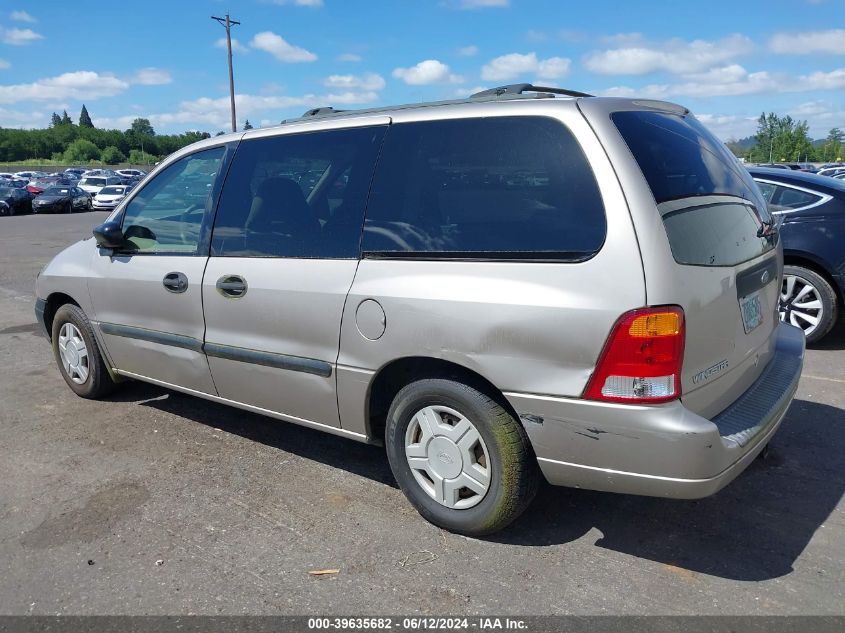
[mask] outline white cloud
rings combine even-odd
[[[0,127],[25,129],[40,128],[46,127],[50,121],[50,114],[46,112],[29,110],[25,111],[21,111],[11,110],[0,107]]]
[[[13,28],[7,29],[0,26],[0,41],[6,44],[19,46],[29,44],[44,38],[42,35],[30,29],[23,29]]]
[[[262,50],[271,54],[279,61],[288,63],[311,62],[317,60],[317,55],[303,48],[290,44],[280,36],[270,31],[265,31],[255,35],[249,44],[254,48]]]
[[[407,84],[412,85],[422,85],[438,83],[462,83],[464,78],[458,75],[451,74],[449,66],[437,60],[425,60],[409,68],[397,68],[393,70],[392,76],[403,81]]]
[[[130,77],[128,81],[133,84],[146,85],[163,85],[172,83],[172,77],[169,71],[153,67],[147,67],[139,70]]]
[[[468,10],[486,8],[497,8],[508,7],[510,3],[510,0],[457,0],[456,7],[460,9],[464,9]]]
[[[11,63],[8,61],[4,59],[0,59],[0,69],[6,69],[10,67],[11,67]]]
[[[720,64],[724,64],[752,50],[753,44],[746,36],[736,34],[716,41],[696,40],[689,42],[676,38],[661,44],[649,46],[645,44],[591,52],[585,58],[585,67],[594,73],[612,75],[639,75],[661,71],[679,74],[702,72]],[[630,34],[621,37],[634,41]]]
[[[734,64],[702,73],[686,75],[683,82],[671,84],[651,84],[641,88],[617,87],[599,91],[603,95],[609,96],[632,97],[636,96],[659,99],[679,96],[692,97],[707,97],[804,92],[845,89],[845,68],[796,76],[771,73],[767,71],[749,72],[739,65]]]
[[[723,140],[736,139],[744,138],[754,134],[757,127],[757,118],[753,116],[714,114],[703,113],[695,115],[697,119],[719,138]]]
[[[385,86],[385,80],[380,75],[373,73],[366,73],[362,75],[332,75],[328,77],[323,81],[323,85],[329,88],[337,89],[352,90],[375,91],[382,90]]]
[[[359,62],[363,59],[360,55],[352,53],[344,53],[336,56],[336,61],[341,62]]]
[[[101,74],[91,71],[75,71],[53,77],[40,79],[32,83],[0,86],[0,103],[8,104],[29,101],[67,100],[74,99],[89,101],[100,98],[114,96],[122,93],[129,87],[129,83],[110,74]]]
[[[323,6],[323,0],[273,0],[274,4],[281,5],[292,5],[310,7],[315,8]]]
[[[245,54],[249,52],[249,49],[245,46],[238,40],[232,37],[231,43],[232,51],[241,54]],[[221,37],[215,41],[214,46],[226,50],[227,48],[227,41],[225,37]]]
[[[481,78],[488,81],[502,81],[521,77],[534,76],[545,79],[557,79],[567,75],[572,61],[566,58],[556,57],[541,60],[537,58],[536,53],[525,54],[513,53],[495,58],[483,66],[481,70]]]
[[[25,11],[21,10],[16,10],[11,12],[10,16],[11,20],[23,22],[32,23],[36,22],[35,18]]]
[[[832,29],[828,30],[794,33],[776,33],[769,41],[769,49],[776,53],[797,55],[818,54],[845,54],[845,29]]]
[[[467,57],[475,56],[479,50],[477,46],[473,45],[462,47],[458,49],[458,55],[462,56]]]

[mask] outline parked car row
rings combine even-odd
[[[71,168],[62,173],[50,174],[35,172],[0,173],[0,215],[15,215],[23,213],[70,212],[77,210],[89,210],[93,208],[104,210],[113,209],[146,173],[136,170],[87,170]]]

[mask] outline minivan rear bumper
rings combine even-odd
[[[779,426],[796,392],[803,364],[804,336],[800,329],[782,323],[777,327],[775,352],[768,365],[755,383],[722,413],[708,420],[685,408],[682,400],[655,406],[638,406],[512,393],[505,394],[521,418],[546,479],[552,484],[621,493],[689,499],[704,497],[715,493],[739,475],[763,449]]]

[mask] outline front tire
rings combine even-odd
[[[431,523],[450,531],[471,536],[483,536],[500,530],[517,518],[527,507],[535,496],[539,480],[537,464],[528,438],[522,426],[508,411],[492,398],[468,385],[445,379],[423,379],[405,386],[395,397],[388,413],[385,433],[388,458],[394,475],[403,492],[420,514]]]
[[[781,320],[791,323],[804,331],[807,343],[810,344],[818,341],[828,334],[838,319],[838,303],[836,294],[833,288],[822,276],[811,270],[800,266],[786,265],[784,269],[784,276],[780,299],[779,312]]]
[[[68,202],[64,210],[66,214],[72,214],[73,212],[73,204],[72,202]]]
[[[81,397],[91,399],[101,398],[111,392],[116,386],[109,375],[95,338],[92,327],[84,312],[77,305],[65,304],[57,310],[52,323],[52,345],[55,358],[63,378],[70,388]]]

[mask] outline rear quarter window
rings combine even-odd
[[[748,172],[740,165],[727,148],[693,117],[650,111],[625,111],[612,113],[611,118],[637,162],[650,188],[662,218],[674,259],[681,264],[709,266],[733,266],[761,255],[774,248],[777,236],[771,229],[772,220],[762,195]]]
[[[607,229],[602,199],[593,172],[575,137],[561,122],[548,117],[518,116],[433,121],[395,124],[388,131],[368,204],[362,247],[365,256],[409,256],[467,258],[584,260],[594,254],[602,247]]]

